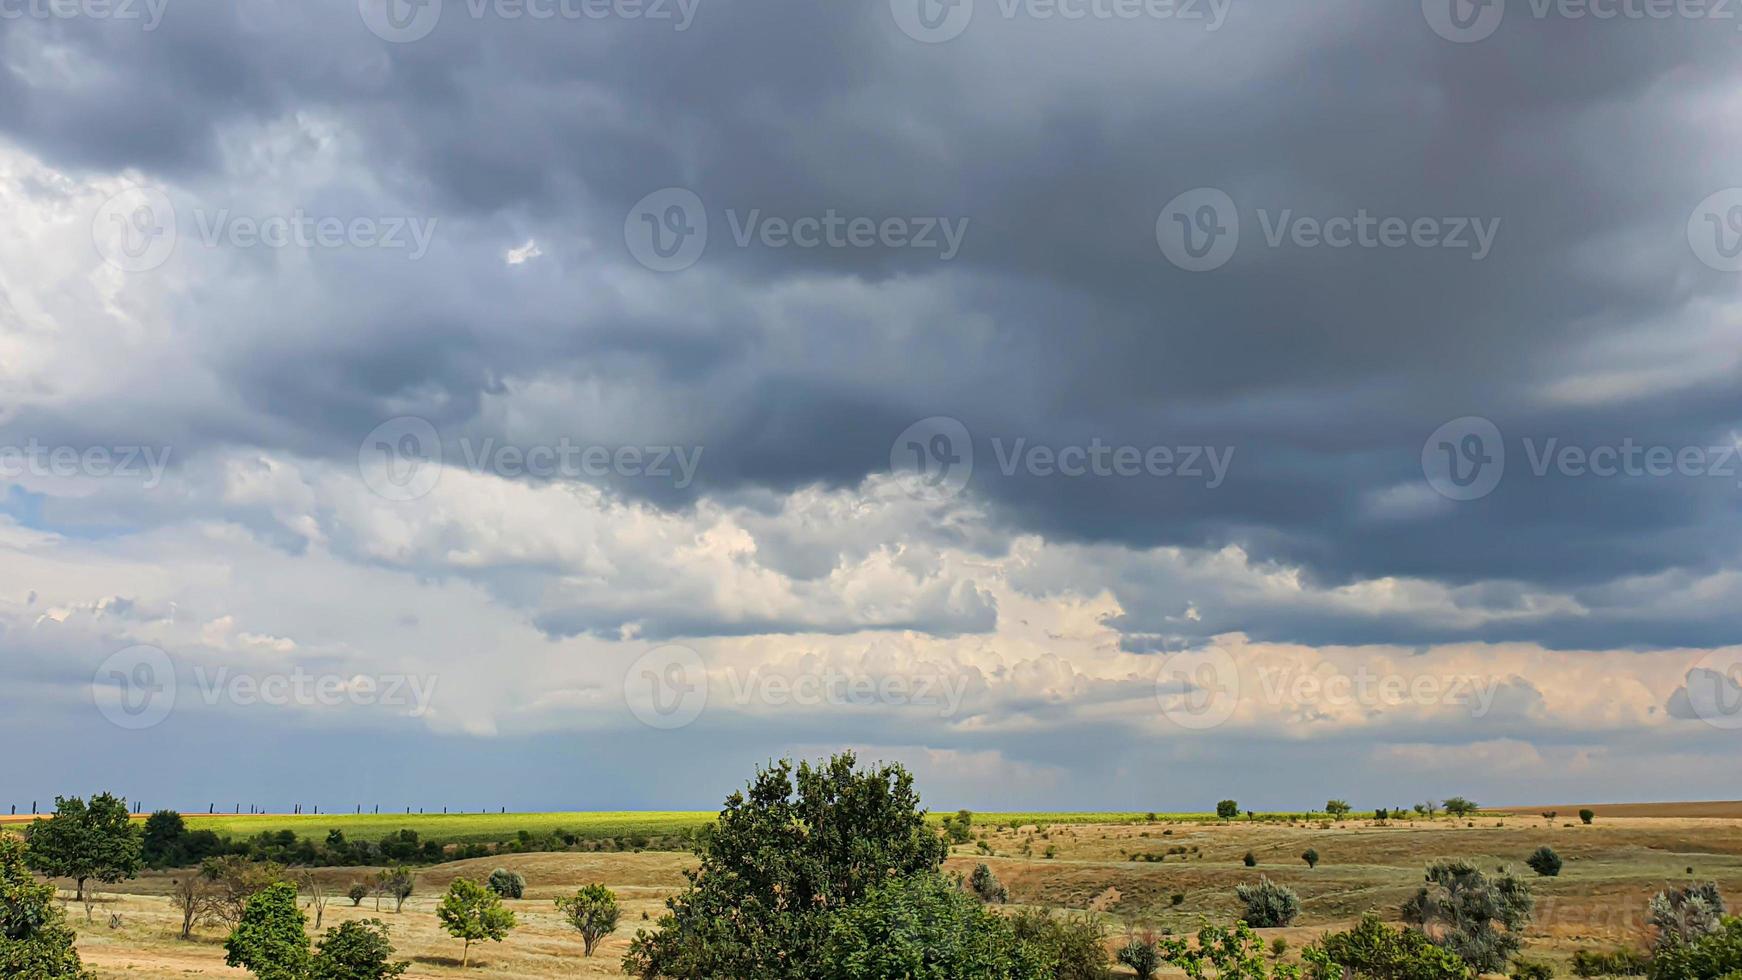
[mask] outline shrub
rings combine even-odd
[[[1512,974],[1510,974],[1511,980],[1552,980],[1554,974],[1551,966],[1546,962],[1530,960],[1520,958],[1514,961]]]
[[[1160,953],[1153,935],[1146,934],[1139,936],[1133,936],[1116,954],[1117,962],[1132,969],[1138,980],[1151,980],[1161,963]]]
[[[240,921],[225,943],[227,966],[246,968],[261,980],[303,980],[309,961],[309,941],[305,932],[306,918],[298,907],[296,887],[288,882],[277,882],[247,899]]]
[[[502,898],[513,899],[520,899],[524,897],[525,887],[525,880],[522,875],[502,868],[493,870],[486,882],[486,886],[493,892]]]
[[[64,912],[56,905],[54,886],[39,882],[27,867],[25,845],[21,839],[11,834],[0,834],[0,976],[62,980],[90,980],[95,975],[85,970],[74,945],[75,933],[65,923]]]
[[[1289,925],[1299,914],[1299,898],[1293,890],[1273,882],[1265,876],[1256,885],[1244,884],[1236,887],[1236,896],[1245,907],[1242,917],[1243,922],[1255,928],[1271,928]]]
[[[1246,867],[1255,867],[1259,862],[1253,852],[1249,851],[1243,856],[1242,861]]]
[[[1331,800],[1326,803],[1325,809],[1327,814],[1335,819],[1340,819],[1348,814],[1353,809],[1346,801],[1340,800]]]
[[[900,980],[912,977],[945,977],[966,980],[1008,980],[1031,975],[1022,958],[1026,955],[1005,921],[934,873],[895,879],[865,895],[863,899],[828,915],[816,975],[833,980]]]
[[[1559,875],[1563,861],[1551,847],[1542,846],[1532,853],[1525,863],[1540,876],[1555,877]]]
[[[1273,970],[1264,963],[1262,943],[1246,923],[1240,923],[1232,930],[1206,924],[1199,930],[1196,947],[1180,938],[1165,938],[1159,944],[1162,961],[1183,969],[1189,978],[1204,978],[1207,968],[1212,969],[1218,978],[1239,978],[1243,980],[1266,980],[1270,978],[1293,978],[1299,973],[1293,965],[1277,965]]]
[[[1174,907],[1179,907],[1185,902],[1185,895],[1182,893],[1173,893],[1170,898],[1170,905]]]
[[[1443,801],[1442,806],[1445,811],[1454,818],[1461,818],[1474,813],[1479,809],[1477,804],[1463,797],[1455,796]],[[1431,805],[1429,808],[1431,816]]]
[[[502,906],[500,897],[489,889],[465,878],[456,878],[437,908],[437,916],[443,927],[449,934],[464,941],[462,968],[469,966],[469,948],[472,943],[486,940],[501,942],[516,923],[514,914]]]
[[[364,882],[355,882],[348,889],[346,895],[353,901],[353,907],[358,907],[363,899],[368,896],[370,889]]]
[[[971,811],[964,809],[959,811],[952,817],[947,815],[943,818],[942,823],[947,837],[952,844],[966,844],[972,840],[972,829],[973,815]]]
[[[1672,944],[1690,942],[1719,930],[1726,910],[1721,893],[1714,882],[1658,892],[1648,903],[1648,923],[1658,929],[1656,947],[1659,951]]]
[[[1594,811],[1588,808],[1579,809],[1578,815],[1584,825],[1589,825],[1593,823],[1595,815]]]
[[[1527,886],[1513,874],[1502,872],[1490,878],[1466,860],[1439,861],[1427,868],[1425,885],[1401,907],[1403,921],[1423,931],[1440,946],[1451,951],[1479,972],[1500,972],[1520,946],[1519,933],[1531,921],[1534,903]]]
[[[1310,980],[1469,980],[1469,967],[1456,955],[1435,945],[1422,933],[1407,929],[1393,929],[1383,923],[1377,915],[1370,913],[1351,931],[1324,935],[1315,945],[1307,947],[1302,953]]]
[[[555,904],[567,923],[582,935],[585,955],[591,957],[597,942],[616,930],[620,913],[614,893],[602,884],[593,884],[578,890],[574,896],[556,899]]]
[[[1729,980],[1742,973],[1742,918],[1725,917],[1716,931],[1702,935],[1690,941],[1674,941],[1659,948],[1653,958],[1649,974],[1651,980]]]
[[[1098,920],[1086,914],[1054,917],[1043,911],[1028,910],[1011,917],[1009,921],[1016,938],[1027,952],[1036,976],[1058,980],[1112,980],[1103,943],[1106,933]]]
[[[406,972],[410,965],[407,961],[392,962],[394,949],[389,940],[386,926],[376,918],[347,922],[328,930],[315,945],[315,952],[309,963],[308,980],[389,980]]]
[[[1216,814],[1220,819],[1227,820],[1233,819],[1239,815],[1240,810],[1237,801],[1233,800],[1221,800],[1216,807]]]
[[[1650,966],[1650,958],[1646,953],[1628,948],[1619,948],[1609,951],[1598,951],[1580,950],[1575,952],[1572,959],[1572,971],[1580,977],[1625,976],[1641,976],[1647,973]]]
[[[975,868],[969,879],[970,888],[982,901],[990,903],[1003,903],[1008,901],[1008,891],[986,864],[982,863]]]
[[[1315,868],[1319,860],[1319,855],[1316,849],[1309,848],[1301,856],[1303,861],[1308,864],[1309,868]]]

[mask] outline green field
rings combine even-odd
[[[675,835],[700,828],[716,819],[715,811],[623,811],[484,814],[336,814],[274,815],[187,814],[188,829],[204,829],[235,838],[250,837],[260,833],[288,830],[315,841],[324,840],[329,830],[338,829],[355,840],[375,840],[404,829],[414,830],[423,839],[451,843],[489,843],[510,840],[523,830],[538,836],[561,829],[591,840],[640,834],[650,836]],[[1013,820],[1024,824],[1119,824],[1147,822],[1147,812],[989,812],[974,814],[975,827],[1008,826]],[[1208,813],[1156,813],[1156,819],[1174,822],[1213,822],[1218,818]],[[1279,813],[1258,815],[1273,819],[1300,819],[1306,815]],[[947,810],[930,814],[931,823],[940,823]]]

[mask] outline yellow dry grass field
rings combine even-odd
[[[1136,925],[1189,933],[1203,917],[1227,923],[1236,918],[1235,885],[1268,876],[1300,892],[1304,912],[1295,926],[1260,933],[1289,940],[1292,958],[1321,931],[1345,926],[1370,908],[1391,919],[1431,859],[1467,857],[1486,867],[1508,864],[1529,877],[1538,900],[1536,920],[1526,934],[1526,955],[1552,961],[1563,976],[1574,950],[1646,942],[1643,905],[1655,890],[1691,880],[1715,881],[1729,894],[1742,896],[1742,815],[1605,816],[1581,826],[1574,807],[1544,807],[1558,815],[1488,813],[1462,822],[1446,818],[1379,825],[1369,821],[1216,824],[1194,821],[1118,824],[980,825],[988,855],[978,843],[955,847],[948,868],[964,874],[985,861],[1010,889],[1012,904],[1098,911],[1114,938]],[[659,916],[664,898],[680,889],[690,855],[666,852],[564,852],[499,856],[420,869],[415,893],[401,913],[375,912],[373,898],[354,909],[342,894],[327,905],[326,926],[361,916],[387,921],[400,958],[411,960],[410,978],[614,976],[633,931]],[[91,925],[77,905],[67,908],[86,962],[102,977],[157,978],[245,975],[224,966],[220,928],[202,929],[192,943],[177,940],[178,916],[166,896],[170,876],[154,873],[104,892]],[[474,946],[471,969],[459,968],[461,944],[441,933],[433,912],[442,890],[459,874],[482,881],[496,866],[518,871],[528,882],[527,898],[509,903],[521,924],[504,943]],[[594,881],[615,889],[623,908],[622,927],[589,959],[582,958],[580,940],[558,918],[551,899]],[[1537,878],[1522,866],[1532,849],[1547,844],[1566,860],[1559,878]],[[370,869],[326,869],[317,873],[337,892]],[[1299,856],[1310,847],[1320,854],[1320,865],[1310,869]],[[1249,869],[1242,860],[1249,850],[1260,863]]]

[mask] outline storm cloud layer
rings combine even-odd
[[[564,758],[615,734],[635,757],[701,759],[699,786],[590,768],[553,783],[490,785],[490,799],[525,805],[708,805],[733,774],[770,755],[855,744],[951,782],[975,804],[1200,806],[1221,788],[1285,805],[1300,758],[1358,750],[1366,764],[1349,789],[1604,799],[1706,795],[1711,762],[1736,748],[1742,678],[1742,398],[1742,13],[1717,5],[1529,0],[1291,3],[1274,0],[234,0],[0,1],[0,705],[9,725],[58,733],[50,759],[2,779],[40,797],[67,771],[192,797],[259,792],[221,772],[153,771],[146,746],[232,725],[306,738],[444,739],[466,757]],[[102,709],[148,674],[177,695],[164,717]],[[338,685],[264,700],[226,684],[305,674]],[[357,678],[437,679],[429,702],[359,692]],[[571,798],[603,776],[609,800]]]

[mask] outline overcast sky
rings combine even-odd
[[[109,788],[154,807],[712,808],[761,761],[848,748],[910,765],[935,807],[1201,810],[1230,795],[1253,807],[1402,804],[1459,793],[1489,803],[1731,797],[1742,721],[1742,60],[1742,12],[1671,3],[1328,0],[0,0],[0,745],[0,807]]]

